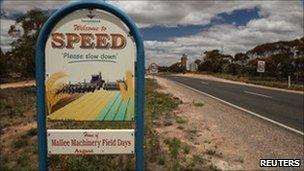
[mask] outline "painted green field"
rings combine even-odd
[[[91,121],[89,120],[98,121],[130,121],[134,120],[134,97],[129,97],[123,98],[119,91],[110,91],[100,90],[92,93],[87,93],[84,95],[49,115],[48,118],[52,120],[70,120]]]

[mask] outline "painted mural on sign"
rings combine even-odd
[[[47,115],[47,119],[52,120],[101,121],[130,121],[134,119],[134,76],[136,53],[136,47],[127,27],[115,16],[102,10],[82,9],[74,12],[64,17],[53,29],[47,41],[45,52],[45,84]]]

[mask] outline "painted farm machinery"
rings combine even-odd
[[[119,82],[104,82],[106,81],[102,79],[101,73],[93,75],[91,75],[91,80],[88,82],[85,81],[76,83],[74,84],[70,83],[64,86],[62,90],[59,92],[71,94],[75,93],[79,93],[94,92],[94,91],[102,89],[107,90],[119,90]]]

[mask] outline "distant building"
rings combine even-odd
[[[186,54],[183,54],[181,58],[181,62],[182,68],[183,66],[186,70],[187,68],[187,62],[188,58]]]
[[[198,65],[194,62],[193,62],[189,64],[189,70],[192,71],[197,71],[198,69]]]

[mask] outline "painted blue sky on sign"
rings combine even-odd
[[[238,52],[244,52],[259,44],[264,43],[282,40],[291,40],[303,36],[303,1],[226,1],[141,1],[107,1],[120,8],[132,17],[140,28],[144,38],[146,51],[147,63],[155,62],[161,65],[168,65],[177,61],[183,53],[187,53],[191,61],[200,57],[202,51],[214,49],[223,49],[224,53],[233,55]],[[12,38],[8,36],[7,32],[10,26],[15,23],[15,19],[22,15],[27,11],[34,8],[40,8],[48,13],[50,13],[69,1],[35,1],[35,3],[29,0],[21,1],[1,1],[1,39],[0,46],[3,51],[9,51]]]

